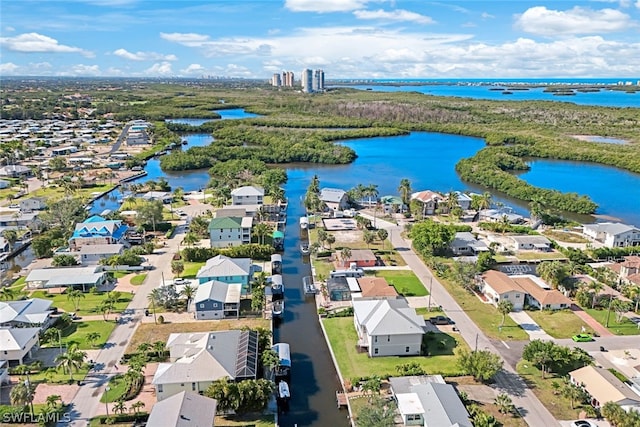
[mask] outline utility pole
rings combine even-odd
[[[478,346],[478,342],[479,334],[476,334],[475,343],[475,350],[473,351],[477,352]]]
[[[610,295],[610,300],[608,305],[608,309],[606,321],[605,327],[609,328],[609,322],[611,310],[611,307],[613,298],[613,294]]]
[[[431,276],[430,279],[429,292],[428,309],[429,313],[431,310],[431,305],[432,287],[432,282],[433,276]]]
[[[105,404],[106,414],[108,418],[109,416],[108,400],[108,396],[107,394],[110,389],[110,388],[108,385],[105,389]]]

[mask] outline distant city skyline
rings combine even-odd
[[[427,2],[423,0],[208,0],[186,0],[173,2],[161,0],[24,0],[2,2],[0,32],[0,76],[157,77],[190,77],[219,76],[271,80],[274,74],[289,70],[298,76],[306,69],[323,69],[334,79],[551,78],[616,78],[636,80],[640,77],[640,0],[486,1]]]

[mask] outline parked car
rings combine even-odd
[[[182,285],[190,283],[190,281],[186,279],[182,278],[176,278],[173,280],[173,284],[176,285]]]
[[[571,427],[597,427],[597,425],[588,420],[576,420],[571,423]]]
[[[582,333],[580,334],[579,334],[572,336],[573,341],[578,342],[589,342],[593,341],[593,337],[589,334]]]
[[[456,323],[454,322],[453,322],[449,317],[439,315],[429,318],[429,322],[435,325],[448,325]]]
[[[18,209],[21,207],[17,204],[12,204],[8,206],[10,207],[8,208],[14,209]]]
[[[70,318],[73,320],[79,320],[82,318],[78,316],[75,312],[70,312],[72,313],[69,313]]]

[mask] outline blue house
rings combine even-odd
[[[201,320],[221,319],[231,317],[238,318],[240,309],[241,283],[229,284],[214,280],[199,285],[194,299],[194,315],[196,319]]]
[[[125,243],[125,236],[129,227],[120,220],[105,220],[102,216],[95,215],[76,225],[74,232],[69,241],[69,246],[71,250],[78,250],[85,245],[107,245],[112,244]]]
[[[203,267],[202,266],[196,275],[200,285],[213,280],[229,284],[242,284],[242,295],[249,293],[250,283],[255,269],[250,258],[231,258],[222,255],[209,259]]]

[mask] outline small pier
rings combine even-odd
[[[348,400],[347,396],[344,392],[336,391],[336,400],[337,406],[339,409],[343,407],[348,407]]]
[[[305,295],[314,295],[318,293],[318,288],[316,287],[312,276],[306,276],[304,277],[303,278],[303,287]]]

